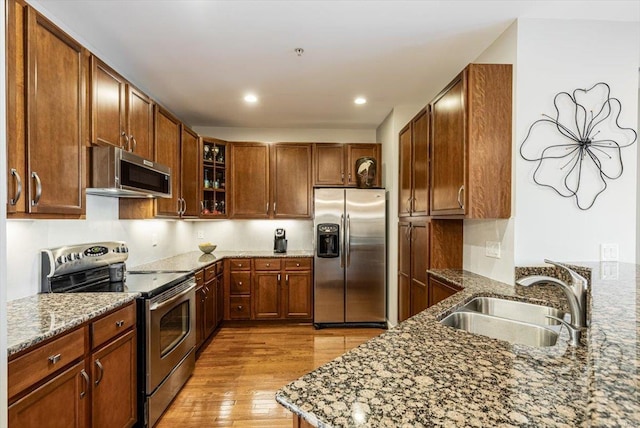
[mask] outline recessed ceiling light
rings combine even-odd
[[[354,103],[360,105],[365,104],[367,102],[366,98],[362,97],[357,97],[356,99],[355,97]]]
[[[244,98],[244,100],[248,103],[256,103],[258,100],[257,96],[253,94],[247,94]]]

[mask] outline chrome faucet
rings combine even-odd
[[[548,318],[554,319],[567,327],[571,337],[571,344],[575,346],[579,346],[582,329],[587,327],[587,306],[586,302],[587,290],[587,280],[583,277],[571,269],[561,264],[545,259],[545,263],[548,263],[565,270],[569,275],[571,279],[570,285],[556,278],[547,276],[535,275],[522,278],[515,283],[521,286],[530,286],[543,283],[552,284],[559,286],[565,294],[568,301],[571,318],[570,324],[559,318],[548,315]]]

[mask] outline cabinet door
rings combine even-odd
[[[134,153],[146,159],[154,159],[153,140],[153,103],[150,98],[143,93],[132,86],[128,85],[127,109],[128,115],[128,129],[131,148]]]
[[[91,143],[98,145],[109,145],[119,147],[123,147],[128,151],[132,146],[125,128],[126,110],[126,80],[94,55],[90,57],[91,67]]]
[[[133,330],[112,342],[92,355],[93,388],[92,397],[92,427],[131,427],[136,421],[137,399],[136,395],[137,381],[136,348],[136,331]]]
[[[200,156],[199,139],[196,133],[182,125],[181,156],[181,169],[182,173],[181,184],[181,192],[183,208],[182,217],[198,217],[200,211],[199,200],[200,189],[199,184],[199,162]]]
[[[377,163],[377,168],[375,182],[375,186],[380,188],[381,184],[382,165],[381,162],[381,148],[380,144],[347,144],[346,147],[347,152],[346,169],[348,173],[346,185],[351,186],[357,186],[357,179],[356,177],[357,173],[355,164],[358,159],[362,157],[371,157],[376,159]]]
[[[411,314],[412,316],[427,308],[428,304],[427,285],[427,274],[429,255],[429,234],[428,223],[426,222],[416,222],[412,224],[411,231]]]
[[[204,329],[204,339],[206,340],[209,336],[215,329],[216,325],[216,315],[217,305],[216,300],[217,296],[216,285],[216,280],[208,282],[204,287],[205,291],[206,298],[205,296]]]
[[[266,273],[256,272],[254,275],[254,285],[252,294],[253,302],[253,319],[277,319],[281,318],[281,302],[280,289],[281,273]]]
[[[312,287],[311,272],[289,272],[285,273],[285,284],[283,296],[285,308],[284,309],[284,314],[286,318],[299,318],[308,319],[312,318]]]
[[[8,427],[13,428],[34,427],[69,428],[80,428],[88,426],[88,406],[90,383],[89,377],[84,368],[85,363],[83,361],[76,364],[8,407]]]
[[[410,283],[411,265],[411,244],[410,223],[399,223],[398,226],[398,317],[399,321],[403,321],[411,316]]]
[[[412,197],[411,210],[413,216],[425,216],[429,214],[429,158],[429,149],[428,128],[429,118],[426,108],[412,120],[412,146],[413,150],[412,161]]]
[[[82,215],[85,210],[84,198],[85,178],[86,99],[87,53],[82,46],[32,9],[28,9],[28,38],[27,47],[29,59],[28,64],[28,109],[27,168],[28,176],[29,212],[34,213]]]
[[[460,290],[455,286],[436,279],[432,277],[429,277],[429,306],[432,306],[447,298],[451,296]]]
[[[156,105],[155,110],[155,151],[156,155],[155,160],[159,163],[170,167],[172,178],[172,198],[158,198],[156,201],[156,215],[166,217],[179,217],[180,205],[179,199],[181,186],[180,151],[181,127],[180,121],[163,108]]]
[[[203,284],[196,287],[196,349],[200,347],[204,341],[205,322],[206,304],[206,297]]]
[[[25,36],[27,9],[26,4],[20,0],[6,2],[7,13],[6,30],[6,72],[7,84],[6,88],[7,106],[6,132],[7,144],[7,183],[8,187],[7,200],[7,213],[24,213],[27,208],[26,186],[28,181],[26,170],[26,50]]]
[[[274,218],[311,218],[311,203],[312,199],[311,178],[311,145],[277,144],[271,147],[272,155],[273,177],[272,181],[273,191],[273,201],[272,210]]]
[[[313,186],[341,186],[345,184],[345,148],[343,144],[323,144],[319,143],[313,145],[314,175]]]
[[[224,275],[218,275],[216,283],[216,327],[220,325],[223,320],[224,316]]]
[[[464,198],[463,189],[465,176],[464,171],[465,125],[464,82],[461,74],[431,104],[431,192],[431,215],[464,214],[463,202]]]
[[[269,206],[269,145],[260,143],[233,143],[232,150],[231,165],[230,169],[232,176],[232,218],[269,218],[271,210]]]
[[[412,184],[412,135],[411,122],[400,132],[399,139],[399,183],[400,187],[399,191],[398,210],[398,214],[400,217],[409,216],[411,212]]]

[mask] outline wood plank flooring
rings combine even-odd
[[[330,329],[316,330],[312,325],[266,325],[246,327],[222,327],[202,352],[197,362],[193,375],[156,426],[160,428],[221,427],[292,427],[292,414],[275,401],[275,392],[286,384],[383,332],[381,329]]]

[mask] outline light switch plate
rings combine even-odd
[[[619,249],[618,244],[601,244],[601,261],[619,261]]]
[[[485,255],[486,257],[497,258],[497,259],[501,258],[501,243],[497,241],[486,241],[485,246]]]

